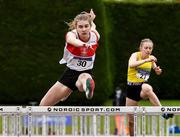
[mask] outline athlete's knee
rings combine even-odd
[[[83,79],[84,77],[84,79],[91,78],[91,75],[87,73],[81,73],[83,74],[79,74],[81,75],[78,77]]]
[[[66,100],[70,95],[72,92],[72,90],[68,88],[66,90],[66,94],[60,98],[60,100],[61,102]]]
[[[39,106],[44,106],[42,100],[41,100],[39,104]]]
[[[46,101],[44,97],[40,102],[39,106],[46,106]]]
[[[68,96],[64,97],[60,99],[61,102],[65,101],[68,97]]]
[[[77,88],[78,87],[79,87],[81,83],[77,80],[75,84]]]
[[[150,85],[145,83],[145,84],[142,85],[142,90],[148,92],[154,91],[153,90],[152,86],[150,86]]]
[[[79,75],[79,79],[82,79],[86,77],[86,75],[87,74],[83,73]]]

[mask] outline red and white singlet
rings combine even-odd
[[[92,45],[91,47],[84,47],[86,46],[79,47],[75,47],[75,46],[70,44],[66,42],[66,45],[65,45],[63,58],[58,62],[61,64],[66,64],[67,67],[73,70],[80,71],[88,70],[93,68],[94,63],[95,59],[95,53],[98,46],[98,37],[95,31],[90,31],[90,36],[89,40],[85,43]],[[78,40],[79,38],[76,30],[72,30],[72,31],[76,36]]]

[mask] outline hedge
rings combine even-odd
[[[0,56],[1,60],[0,73],[1,78],[0,81],[0,90],[1,94],[0,99],[0,104],[27,104],[31,101],[37,101],[38,103],[48,90],[59,78],[65,69],[65,65],[59,65],[58,61],[62,58],[65,41],[65,35],[68,30],[68,27],[65,22],[69,22],[78,14],[83,11],[89,11],[92,7],[97,16],[96,20],[97,28],[101,35],[101,39],[97,53],[94,71],[96,86],[94,99],[90,101],[85,98],[85,94],[81,93],[75,91],[69,99],[59,105],[78,105],[83,102],[84,105],[93,104],[100,104],[108,98],[107,94],[110,88],[103,85],[108,85],[107,76],[106,54],[103,42],[103,22],[101,23],[103,16],[101,12],[102,7],[102,2],[98,0],[92,0],[88,1],[80,0],[76,1],[72,0],[37,0],[32,0],[28,1],[22,0],[15,0],[13,1],[0,1],[0,14],[1,18],[0,29]],[[100,95],[103,98],[99,98]]]
[[[141,39],[145,38],[149,38],[153,40],[154,44],[154,49],[153,53],[158,59],[158,65],[160,65],[163,71],[162,76],[157,76],[152,72],[149,82],[154,88],[154,90],[160,99],[179,99],[178,93],[179,95],[180,84],[179,86],[180,81],[179,77],[180,67],[179,63],[180,55],[178,54],[180,50],[180,43],[179,39],[180,27],[179,28],[180,20],[180,5],[176,3],[172,3],[168,4],[167,3],[155,4],[156,3],[148,4],[143,4],[121,3],[112,3],[107,2],[105,4],[107,16],[110,25],[111,31],[107,41],[112,44],[110,45],[113,50],[115,60],[113,67],[115,68],[114,72],[113,79],[114,86],[120,86],[125,92],[126,88],[125,87],[126,83],[128,60],[132,53],[138,50]]]

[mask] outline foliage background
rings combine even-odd
[[[58,63],[62,56],[65,43],[65,35],[68,30],[68,26],[64,22],[70,22],[78,14],[83,11],[89,11],[92,7],[98,16],[96,20],[98,22],[102,21],[101,5],[97,0],[87,1],[79,0],[81,1],[67,0],[62,1],[54,0],[55,1],[47,0],[29,0],[31,1],[19,0],[9,1],[0,1],[0,14],[1,18],[0,29],[0,56],[1,60],[0,73],[0,89],[1,93],[0,100],[1,104],[25,104],[30,101],[40,101],[50,87],[58,80],[66,65],[60,65]],[[100,86],[96,86],[96,90],[102,91],[101,90],[102,85],[107,85],[106,70],[106,63],[105,48],[101,48],[104,44],[100,44],[100,50],[97,54],[98,59],[95,66],[105,66],[100,69],[95,69],[94,75],[104,75],[104,80],[97,76],[95,79]],[[87,104],[90,102],[85,99],[84,94],[79,94],[78,92],[74,92],[70,100],[74,103],[78,103],[84,100]],[[103,30],[103,24],[97,23],[97,27],[101,34]],[[107,94],[102,94],[100,99],[96,99],[96,103],[102,102],[103,98]],[[108,90],[108,86],[105,90],[104,91]],[[65,103],[68,104],[69,100]],[[103,35],[101,35],[101,36],[103,40]],[[101,40],[100,43],[104,43]],[[99,54],[100,51],[103,54]],[[104,59],[104,62],[100,61]]]
[[[169,99],[179,99],[179,79],[180,67],[179,63],[180,55],[179,56],[180,49],[179,45],[180,43],[179,39],[180,27],[180,4],[174,3],[164,3],[160,4],[152,3],[141,4],[123,3],[118,4],[116,3],[105,3],[106,11],[112,34],[108,36],[108,41],[111,41],[111,45],[113,50],[114,56],[114,66],[119,66],[114,68],[114,76],[113,80],[114,85],[120,85],[125,90],[124,86],[126,82],[126,75],[123,75],[126,73],[128,60],[131,53],[138,50],[141,39],[145,38],[149,38],[153,40],[154,44],[154,49],[153,54],[157,57],[158,61],[158,65],[160,65],[163,71],[162,75],[156,76],[153,72],[150,78],[149,83],[153,86],[155,91],[160,98]]]

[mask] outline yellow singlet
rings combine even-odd
[[[127,78],[128,82],[144,82],[148,81],[150,74],[152,66],[152,62],[147,62],[143,64],[136,67],[130,68],[129,66],[128,68],[128,72],[127,76],[128,74]],[[142,60],[141,56],[141,52],[136,52],[137,56],[137,60]]]

